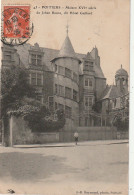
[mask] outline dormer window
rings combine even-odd
[[[32,65],[37,65],[41,66],[42,64],[42,56],[37,54],[31,54],[31,61]]]
[[[84,70],[89,71],[93,71],[93,62],[86,61],[84,65]]]

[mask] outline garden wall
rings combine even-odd
[[[73,142],[74,140],[74,132],[77,130],[79,134],[79,141],[83,141],[100,140],[104,140],[123,139],[127,139],[128,137],[128,133],[120,133],[120,137],[115,127],[77,127],[75,130],[71,131],[64,130],[57,132],[36,133],[31,132],[31,131],[28,127],[26,122],[21,118],[19,118],[13,117],[13,143],[16,144],[43,144],[47,143],[66,142]]]

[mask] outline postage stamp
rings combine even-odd
[[[31,26],[30,19],[30,6],[5,6],[3,7],[2,18],[2,39],[1,39],[5,44],[12,45],[18,45],[23,44],[28,41],[28,40],[31,36],[33,31],[33,23]]]

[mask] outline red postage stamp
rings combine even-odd
[[[6,38],[29,38],[30,34],[30,6],[4,6],[3,9],[4,9],[2,14],[3,16],[3,36]]]

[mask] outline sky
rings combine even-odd
[[[56,49],[60,49],[64,40],[66,36],[66,26],[68,22],[69,28],[69,36],[75,51],[76,52],[85,54],[91,51],[93,47],[97,46],[101,62],[101,66],[105,76],[108,84],[113,84],[114,80],[115,73],[121,66],[129,72],[129,0],[63,0],[37,0],[23,0],[23,5],[31,4],[31,10],[30,19],[34,26],[34,31],[32,36],[29,41],[29,43],[33,44],[37,42],[41,47],[44,47]],[[65,11],[69,11],[68,9],[57,10],[45,9],[41,9],[41,6],[51,6],[51,5],[64,7],[69,6],[73,6],[77,7],[82,6],[88,7],[92,6],[97,8],[91,12],[94,14],[90,15],[80,15],[82,14],[74,15],[64,15],[42,14],[37,14],[37,10],[41,13],[44,11],[62,11],[63,14]],[[8,2],[11,4],[20,4],[20,0],[4,0],[4,5]],[[32,9],[37,5],[38,9]],[[82,10],[70,10],[71,11],[80,11]],[[83,12],[87,12],[87,9],[83,10]]]

